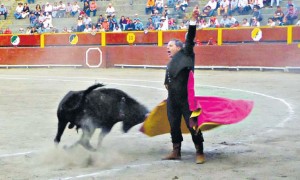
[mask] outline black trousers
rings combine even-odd
[[[189,126],[189,122],[190,116],[192,112],[189,110],[189,106],[187,100],[183,101],[175,101],[174,99],[168,98],[167,101],[167,114],[171,129],[171,133],[172,143],[181,143],[183,140],[181,129],[181,120],[183,115],[185,122],[185,123],[191,134],[194,144],[197,145],[203,146],[204,139],[203,138],[202,132],[200,131],[196,134],[195,130],[194,130],[190,127]]]

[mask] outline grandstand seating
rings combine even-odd
[[[96,1],[99,8],[97,15],[101,14],[105,14],[106,7],[110,3],[112,3],[117,13],[116,12],[118,21],[122,14],[131,18],[136,14],[138,14],[138,16],[142,21],[145,25],[149,16],[151,15],[145,15],[145,8],[146,0],[100,0]],[[1,0],[0,2],[5,4],[9,11],[9,16],[8,14],[7,20],[0,20],[0,28],[5,29],[6,27],[10,27],[14,33],[18,33],[19,28],[25,28],[31,25],[28,18],[24,19],[20,19],[16,20],[13,15],[18,2],[28,2],[25,0]],[[71,17],[69,18],[53,18],[53,24],[57,29],[61,30],[65,27],[69,27],[76,26],[76,18]],[[260,25],[265,25],[269,17],[272,17],[277,7],[269,8],[269,7],[261,9],[264,18]],[[189,0],[190,4],[186,11],[187,13],[191,12],[192,8],[197,4],[201,9],[206,4],[208,0],[199,0],[201,1],[193,0]],[[34,10],[36,4],[44,4],[47,2],[53,3],[55,2],[59,2],[59,0],[36,0],[35,4],[29,4],[30,9]],[[252,15],[242,15],[234,14],[234,16],[240,23],[243,18],[249,19]],[[282,0],[280,3],[284,12],[288,9],[286,8],[287,0]],[[295,5],[300,11],[300,0],[294,0]],[[73,0],[63,0],[64,3],[69,2],[73,2]],[[96,22],[98,16],[92,18],[93,22]],[[83,4],[78,0],[77,0],[82,8]],[[218,17],[219,21],[222,17]],[[167,3],[167,0],[164,2]]]

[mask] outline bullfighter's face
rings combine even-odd
[[[176,47],[175,41],[170,41],[167,46],[168,52],[168,53],[169,58],[172,58],[181,48],[177,46]]]

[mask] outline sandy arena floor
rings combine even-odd
[[[197,179],[213,180],[218,179],[262,179],[300,179],[300,112],[300,74],[277,72],[242,71],[237,72],[229,71],[204,71],[196,70],[196,95],[222,96],[237,99],[249,99],[254,101],[255,105],[253,110],[249,117],[240,123],[228,126],[224,126],[204,133],[205,143],[205,152],[207,160],[205,164],[199,165],[194,163],[195,151],[190,136],[185,134],[182,150],[182,161],[165,161],[159,160],[171,151],[170,134],[150,138],[139,132],[140,125],[135,126],[126,135],[121,132],[121,124],[116,124],[112,131],[104,140],[102,149],[98,152],[89,152],[80,147],[70,151],[63,150],[62,146],[71,144],[80,138],[80,131],[66,129],[59,147],[55,148],[53,141],[57,128],[56,112],[58,104],[64,95],[70,90],[80,90],[85,89],[96,81],[105,83],[109,87],[122,89],[131,95],[151,109],[167,96],[163,84],[165,70],[135,69],[70,69],[57,68],[55,69],[0,69],[0,180],[35,179],[116,179],[120,180],[143,179],[151,180],[174,179],[192,180]],[[96,131],[91,143],[95,146],[99,131]]]

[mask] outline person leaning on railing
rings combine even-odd
[[[5,20],[6,20],[8,11],[7,12],[7,8],[4,6],[3,2],[0,7],[0,15],[3,15]]]

